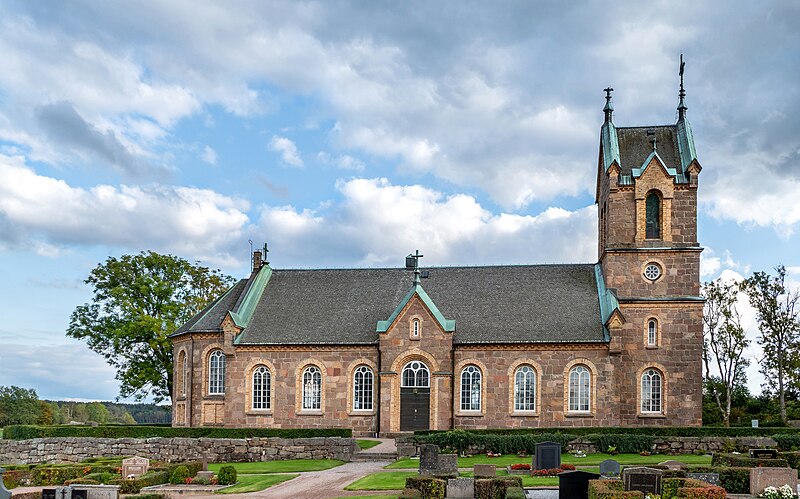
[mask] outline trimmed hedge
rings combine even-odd
[[[712,466],[742,467],[746,467],[750,468],[755,467],[790,467],[786,459],[767,459],[749,458],[748,456],[740,454],[720,453],[714,453],[712,460]]]
[[[506,492],[505,499],[527,499],[523,488],[519,487],[508,487]]]
[[[702,481],[698,480],[682,478],[669,478],[662,481],[662,499],[694,498],[699,499],[726,499],[726,491],[723,487],[714,486]]]
[[[589,481],[588,495],[589,499],[642,499],[645,495],[639,491],[624,491],[624,483],[620,480],[610,480],[601,479]]]
[[[417,438],[421,443],[434,444],[443,449],[454,449],[460,453],[473,446],[479,452],[491,452],[505,454],[515,454],[521,451],[531,454],[535,452],[535,445],[540,442],[551,441],[560,443],[563,449],[572,440],[577,438],[575,434],[552,433],[524,434],[500,434],[482,433],[460,430],[453,430],[434,433]]]
[[[777,434],[771,436],[777,443],[778,449],[782,451],[791,451],[800,450],[800,434]]]
[[[720,477],[720,485],[732,494],[749,494],[750,488],[750,468],[742,467],[692,467],[689,472],[700,473],[718,473]]]
[[[781,452],[777,454],[781,459],[785,459],[790,467],[796,469],[800,470],[800,452]]]
[[[594,433],[585,436],[595,445],[598,452],[605,452],[611,446],[615,447],[618,453],[639,453],[643,451],[649,451],[653,448],[653,444],[656,437],[649,435],[625,433],[621,434],[609,433],[611,434]]]
[[[792,427],[765,427],[761,428],[743,427],[729,427],[731,428],[706,426],[698,427],[657,427],[646,426],[642,427],[582,427],[503,429],[469,430],[472,434],[500,434],[507,435],[520,434],[563,433],[584,436],[591,434],[626,434],[649,435],[656,437],[676,436],[681,437],[704,437],[708,436],[729,437],[761,436],[775,438],[775,435],[788,435],[797,437],[796,444],[800,447],[800,428]],[[442,430],[427,430],[423,431],[416,431],[414,435],[421,436],[442,433]]]
[[[218,484],[223,485],[234,485],[237,481],[237,471],[233,466],[227,465],[221,467],[217,475]]]
[[[420,497],[424,499],[444,499],[446,492],[446,481],[441,479],[428,477],[407,477],[405,485],[406,489],[412,489],[420,492]]]
[[[505,499],[508,488],[522,488],[522,478],[518,476],[505,476],[503,477],[480,479],[476,479],[474,483],[475,499]]]
[[[120,485],[119,494],[138,494],[142,488],[150,486],[159,485],[168,483],[171,475],[171,471],[164,470],[162,471],[149,471],[145,474],[132,480],[122,479],[118,479],[111,482],[112,485]]]
[[[222,428],[200,427],[175,427],[130,425],[106,426],[47,426],[25,425],[11,425],[4,429],[3,438],[11,440],[24,440],[36,438],[59,437],[127,438],[179,437],[188,438],[241,438],[268,437],[293,438],[328,437],[352,437],[352,430],[344,428],[320,429],[287,429],[265,428]]]

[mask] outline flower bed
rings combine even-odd
[[[520,463],[518,464],[514,464],[506,467],[507,471],[509,475],[529,475],[531,471],[531,465],[526,463]]]

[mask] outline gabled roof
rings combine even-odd
[[[446,332],[451,332],[455,331],[455,321],[446,319],[442,313],[436,306],[433,301],[423,288],[421,284],[415,284],[401,301],[387,320],[383,321],[378,321],[376,331],[380,333],[386,332],[395,321],[403,309],[414,296],[418,296],[428,309],[441,328]]]
[[[248,279],[241,279],[227,291],[207,306],[200,312],[180,327],[171,336],[179,335],[188,332],[194,332],[209,331],[214,332],[221,331],[221,325],[223,320],[230,310],[233,310],[240,296],[248,283]]]

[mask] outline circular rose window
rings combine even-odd
[[[658,279],[661,275],[661,270],[660,266],[654,263],[648,263],[644,270],[644,276],[649,280],[654,281]]]

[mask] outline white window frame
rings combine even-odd
[[[302,410],[321,410],[322,404],[322,378],[320,368],[315,365],[310,365],[305,368],[301,376],[302,384]]]
[[[352,407],[354,411],[372,411],[374,407],[374,374],[372,370],[369,366],[362,364],[355,369],[353,373],[353,402]]]
[[[517,367],[514,373],[514,412],[536,412],[536,370],[528,364],[524,364]]]
[[[482,407],[482,374],[480,369],[477,365],[470,364],[462,369],[460,380],[461,380],[460,388],[460,410],[466,412],[480,412]]]
[[[587,413],[591,411],[591,371],[586,365],[576,365],[569,371],[569,396],[568,407],[570,412]]]
[[[641,413],[646,414],[661,414],[663,411],[663,377],[660,371],[654,368],[648,368],[643,373],[640,381],[641,399]]]
[[[225,355],[221,350],[217,349],[210,353],[209,357],[209,378],[208,391],[209,395],[224,395],[225,391],[225,369],[226,360]]]
[[[430,388],[430,370],[424,362],[417,360],[407,362],[402,371],[401,378],[401,387]],[[409,380],[406,374],[407,372],[411,373],[410,384],[408,382]]]
[[[270,369],[263,365],[258,365],[253,369],[252,376],[252,390],[251,397],[253,410],[271,410],[271,396],[272,382]]]

